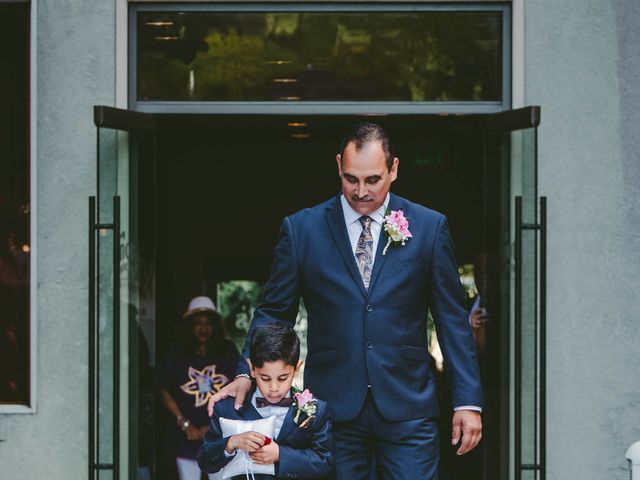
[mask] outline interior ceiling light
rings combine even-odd
[[[306,127],[307,125],[307,123],[303,122],[289,122],[287,125],[290,127]]]
[[[178,40],[180,38],[177,36],[157,36],[156,35],[155,40],[164,41]]]
[[[311,137],[311,134],[291,134],[290,137],[296,139],[307,139]]]
[[[279,97],[279,100],[292,101],[302,100],[301,99],[301,97],[297,96],[286,96],[282,97]]]
[[[293,62],[289,60],[271,60],[266,62],[268,64],[281,65],[290,64]]]
[[[145,25],[150,26],[159,26],[157,27],[164,26],[173,26],[174,24],[174,22],[170,21],[152,21],[150,22],[146,22]]]
[[[275,83],[281,83],[286,84],[297,83],[298,81],[297,79],[291,78],[274,78],[273,81]]]

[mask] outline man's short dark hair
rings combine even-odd
[[[261,368],[265,362],[275,362],[281,360],[287,365],[296,367],[298,363],[300,355],[300,342],[296,333],[292,327],[283,323],[277,322],[271,322],[266,324],[255,327],[251,337],[249,349],[249,356],[253,367]]]
[[[344,156],[344,152],[349,143],[354,142],[357,152],[366,144],[374,142],[380,142],[385,155],[386,163],[388,170],[390,171],[395,157],[390,139],[386,131],[380,125],[370,122],[365,122],[357,124],[344,135],[340,148],[340,152],[342,159]]]

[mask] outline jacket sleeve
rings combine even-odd
[[[299,449],[285,445],[279,445],[280,459],[276,466],[276,471],[278,478],[291,478],[318,479],[329,475],[334,464],[331,430],[331,419],[325,402],[319,405],[315,424],[309,428],[314,428],[311,440],[311,446]]]
[[[455,259],[453,242],[450,235],[446,218],[442,215],[438,225],[432,257],[432,265],[430,275],[430,306],[445,364],[445,370],[451,390],[451,395],[453,407],[470,406],[482,407],[483,402],[476,348],[468,318],[468,313],[463,304],[463,293],[458,272],[458,267]]]
[[[290,219],[286,217],[283,222],[280,231],[280,236],[274,252],[274,259],[269,279],[265,287],[263,299],[259,307],[255,310],[249,331],[246,338],[241,358],[238,367],[237,374],[249,374],[249,369],[247,363],[249,345],[253,329],[257,326],[272,321],[284,322],[294,326],[298,313],[300,298],[299,274],[295,247]]]
[[[234,457],[227,457],[224,452],[227,446],[229,437],[222,437],[218,414],[215,410],[210,420],[210,429],[206,434],[197,456],[197,460],[201,470],[207,473],[214,473],[219,471],[229,463]]]

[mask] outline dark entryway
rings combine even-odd
[[[543,392],[538,390],[538,343],[544,345],[544,333],[536,330],[544,309],[537,310],[537,252],[536,127],[539,122],[539,108],[533,107],[494,114],[468,115],[307,116],[205,115],[153,115],[96,106],[94,119],[98,129],[98,197],[90,199],[90,408],[89,469],[91,479],[101,469],[128,470],[131,478],[170,478],[173,461],[161,442],[165,408],[157,399],[153,378],[159,362],[191,297],[204,293],[216,299],[220,283],[244,279],[260,285],[266,278],[282,217],[339,193],[335,157],[343,132],[356,121],[373,120],[385,126],[393,138],[400,161],[399,177],[393,188],[395,193],[447,214],[456,246],[461,279],[471,309],[476,299],[489,313],[489,321],[476,330],[486,400],[483,413],[484,439],[474,453],[459,460],[447,445],[450,408],[443,379],[441,383],[443,458],[442,478],[488,479],[507,478],[511,462],[528,468],[544,456],[537,446],[543,437]],[[514,193],[521,193],[523,209],[516,211],[516,249],[512,252],[511,218]],[[515,365],[516,402],[510,397],[512,361]],[[511,326],[515,325],[515,360],[511,358]],[[511,263],[515,262],[515,296],[512,300]],[[514,435],[517,456],[510,460]],[[516,316],[512,321],[511,308],[515,305]],[[515,424],[509,417],[515,407]]]
[[[176,325],[190,298],[204,293],[215,299],[217,283],[230,280],[266,281],[281,221],[284,216],[321,202],[340,192],[335,157],[344,131],[354,122],[366,120],[379,122],[388,129],[400,160],[399,178],[393,186],[395,193],[445,213],[449,219],[462,273],[473,278],[473,266],[487,273],[487,282],[482,285],[483,306],[490,310],[490,323],[477,332],[487,398],[485,417],[486,439],[475,452],[464,458],[456,458],[447,443],[450,414],[444,376],[441,375],[443,413],[443,478],[494,479],[499,464],[500,412],[500,391],[501,368],[500,351],[505,322],[501,282],[507,220],[502,214],[509,197],[508,163],[501,155],[500,138],[487,139],[476,116],[396,116],[374,117],[330,116],[177,116],[162,116],[159,123],[155,216],[157,222],[156,357],[156,361],[173,337]],[[168,458],[157,439],[158,458]],[[156,406],[158,420],[164,419],[163,405]],[[158,473],[170,471],[167,463]]]

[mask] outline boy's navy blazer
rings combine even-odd
[[[434,377],[427,349],[427,312],[431,311],[436,327],[454,407],[471,405],[482,407],[482,393],[475,344],[470,327],[447,221],[444,215],[390,193],[388,209],[401,210],[408,219],[412,236],[405,245],[391,248],[382,256],[387,234],[381,232],[369,287],[365,289],[357,268],[344,217],[339,196],[284,218],[269,280],[265,287],[263,303],[255,310],[251,329],[266,322],[277,321],[295,324],[300,298],[304,300],[308,316],[308,353],[305,364],[305,386],[328,402],[334,422],[351,421],[361,411],[370,385],[374,401],[384,418],[392,422],[433,417],[439,413]],[[249,373],[244,358],[239,365],[239,373]],[[248,357],[248,343],[244,344],[243,358]]]
[[[310,427],[302,429],[294,421],[296,406],[290,407],[279,433],[274,440],[279,446],[280,459],[275,468],[276,476],[266,475],[255,475],[260,479],[281,478],[317,479],[328,476],[333,465],[331,430],[331,420],[326,402],[318,399],[315,418]],[[227,458],[224,453],[229,437],[223,439],[219,419],[221,417],[236,420],[258,420],[263,418],[250,401],[255,390],[252,389],[240,410],[235,410],[233,398],[228,398],[216,403],[209,430],[206,435],[197,457],[200,468],[207,473],[214,473],[223,468],[233,458]]]

